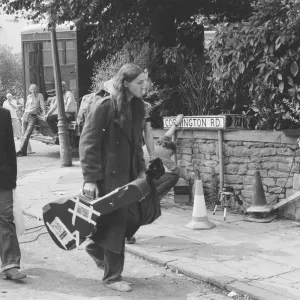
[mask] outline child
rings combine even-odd
[[[159,139],[155,144],[154,149],[156,157],[159,157],[162,161],[164,165],[165,169],[165,174],[161,178],[156,181],[156,186],[158,195],[160,200],[174,187],[180,177],[186,180],[189,179],[185,172],[172,160],[172,156],[176,153],[176,146],[174,142],[172,142],[172,136],[174,135],[176,128],[181,122],[183,118],[183,114],[177,115],[177,117],[175,122],[167,132],[166,132],[164,136]],[[155,157],[149,155],[147,151],[145,145],[143,148],[146,165]]]

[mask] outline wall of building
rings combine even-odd
[[[297,177],[300,172],[300,150],[296,140],[297,136],[286,136],[284,132],[280,131],[223,130],[224,185],[232,186],[247,206],[251,205],[253,192],[254,176],[255,171],[259,169],[266,197],[268,203],[274,202],[275,203],[280,199],[286,198],[300,188],[300,179]],[[177,163],[188,173],[194,176],[197,169],[198,170],[202,181],[207,202],[212,202],[217,194],[219,189],[219,174],[220,170],[219,157],[219,148],[218,135],[217,131],[207,130],[178,130],[175,137],[178,146]],[[300,219],[300,209],[297,203],[293,203],[282,209],[282,214],[287,217]],[[154,130],[154,136],[157,138],[164,134],[165,130]]]

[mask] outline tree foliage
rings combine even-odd
[[[253,5],[254,13],[247,21],[230,24],[225,24],[219,27],[214,42],[211,46],[210,53],[213,69],[213,84],[224,112],[242,112],[252,115],[256,122],[256,128],[273,129],[279,129],[290,126],[299,118],[296,113],[300,108],[300,76],[299,72],[300,60],[300,2],[285,0],[259,0]],[[292,111],[291,106],[297,109]]]
[[[17,96],[23,96],[23,77],[21,55],[19,54],[15,54],[12,52],[12,48],[6,45],[0,45],[0,90],[11,93]]]
[[[249,14],[251,0],[79,0],[1,0],[0,5],[5,13],[10,14],[18,14],[39,22],[44,18],[49,22],[63,23],[69,21],[73,21],[78,27],[90,23],[97,25],[89,38],[90,43],[91,53],[104,49],[109,51],[116,52],[122,48],[127,42],[131,42],[135,40],[146,41],[153,40],[157,46],[175,46],[177,25],[185,21],[188,21],[191,16],[199,12],[206,15],[210,16],[214,15],[215,19],[225,18],[230,19],[240,19]]]
[[[133,44],[137,42],[141,45],[148,44],[155,54],[147,65],[152,80],[162,92],[161,96],[167,100],[160,108],[163,114],[175,114],[183,112],[182,95],[176,88],[180,83],[180,78],[182,74],[182,68],[178,67],[176,59],[172,61],[172,57],[175,51],[176,57],[185,56],[189,57],[191,53],[199,57],[203,56],[203,35],[204,27],[190,18],[197,14],[205,15],[214,23],[221,20],[236,21],[248,17],[251,12],[250,0],[79,0],[2,0],[0,5],[6,13],[11,14],[18,12],[22,15],[37,22],[44,18],[50,24],[54,23],[58,24],[71,21],[79,27],[94,23],[94,28],[87,40],[87,44],[90,50],[90,56],[99,51],[108,53],[108,60],[104,61],[99,70],[112,61],[114,56],[118,54],[128,43]],[[102,74],[96,73],[94,79],[98,82]]]

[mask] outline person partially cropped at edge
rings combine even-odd
[[[13,191],[16,187],[17,171],[17,166],[15,146],[14,141],[12,124],[10,112],[0,106],[0,247],[1,269],[4,276],[9,279],[14,280],[19,280],[25,278],[26,275],[17,271],[20,267],[21,254],[14,221],[13,210]]]
[[[142,147],[141,134],[145,113],[145,109],[142,97],[146,79],[146,75],[141,68],[133,64],[125,64],[119,71],[114,81],[114,91],[110,96],[93,103],[89,109],[80,140],[79,151],[84,180],[83,194],[91,198],[104,195],[140,177],[145,178],[145,164]],[[96,230],[91,237],[92,243],[87,246],[86,250],[96,263],[98,267],[104,267],[104,274],[103,281],[105,286],[120,291],[131,291],[131,285],[123,280],[121,275],[124,267],[125,252],[125,237],[129,238],[134,235],[135,229],[140,222],[140,215],[138,203],[135,203],[100,217]]]

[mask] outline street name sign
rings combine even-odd
[[[225,129],[226,123],[226,117],[224,116],[185,116],[182,121],[177,128],[181,128],[200,129],[214,129],[216,130]],[[175,123],[176,119],[176,117],[172,116],[170,117],[164,117],[163,119],[164,129],[168,129],[169,128]]]

